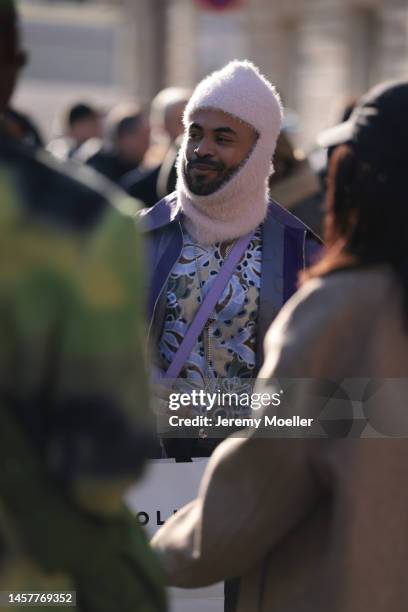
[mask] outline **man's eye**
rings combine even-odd
[[[217,143],[228,144],[233,143],[233,141],[227,138],[222,137],[218,137],[216,140]]]
[[[189,134],[189,138],[192,140],[198,140],[200,138],[200,134],[197,132],[190,132]]]

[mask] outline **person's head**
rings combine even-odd
[[[184,214],[186,227],[195,239],[204,244],[229,241],[251,232],[263,222],[267,214],[269,202],[268,178],[273,172],[272,160],[283,117],[282,105],[275,89],[251,62],[236,60],[210,75],[198,84],[186,107],[183,119],[185,131],[177,162],[177,189],[178,201]]]
[[[311,271],[311,275],[319,275],[345,265],[368,265],[386,263],[398,270],[404,269],[408,279],[407,229],[408,225],[408,186],[406,174],[408,139],[408,81],[383,84],[372,89],[361,100],[353,111],[348,121],[323,133],[319,139],[320,145],[333,148],[329,163],[325,236],[327,247],[326,257]]]
[[[246,61],[235,61],[204,79],[196,88],[188,104],[184,115],[185,135],[182,151],[182,162],[180,170],[191,194],[198,196],[212,195],[228,183],[247,163],[249,158],[256,157],[256,165],[252,170],[256,172],[259,183],[264,187],[271,170],[271,163],[282,121],[282,109],[279,97],[272,85],[262,76],[254,65]],[[257,156],[253,155],[257,149]]]
[[[150,129],[148,121],[142,109],[136,104],[132,103],[122,104],[113,109],[108,117],[108,137],[113,148],[121,159],[129,163],[133,163],[137,165],[141,163],[145,155],[150,143]]]
[[[66,134],[75,141],[75,143],[79,146],[91,138],[101,138],[103,134],[101,115],[96,109],[84,103],[78,103],[69,108],[66,114]]]
[[[204,196],[215,192],[233,176],[248,157],[254,146],[258,137],[256,130],[236,117],[216,109],[203,108],[197,110],[191,115],[188,128],[186,149],[185,174],[187,184],[192,194]]]
[[[278,138],[274,158],[275,173],[270,177],[269,182],[270,186],[274,185],[291,175],[298,165],[299,163],[304,161],[304,156],[300,150],[295,148],[288,134],[283,129]]]
[[[169,87],[159,92],[153,100],[151,105],[150,120],[152,128],[157,132],[166,133],[171,143],[173,142],[184,132],[183,119],[183,115],[185,107],[191,95],[191,91],[185,88],[173,87]]]
[[[26,55],[20,48],[19,44],[18,21],[14,1],[12,0],[1,0],[0,5],[0,113],[4,112],[8,105],[12,95],[16,82],[19,70],[24,66],[26,59]]]

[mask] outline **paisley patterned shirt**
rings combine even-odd
[[[262,243],[261,229],[258,228],[241,260],[218,301],[214,313],[199,337],[194,348],[179,377],[185,379],[188,387],[213,389],[217,379],[252,378],[256,362],[256,344],[257,322],[261,273]],[[168,368],[186,333],[200,305],[204,299],[230,250],[231,245],[226,243],[204,246],[198,243],[184,229],[184,245],[179,260],[173,269],[167,287],[167,306],[164,327],[159,346],[161,366],[164,371]]]

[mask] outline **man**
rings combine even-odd
[[[119,183],[126,173],[138,168],[142,162],[150,143],[150,130],[148,122],[144,114],[138,105],[131,103],[120,105],[113,109],[107,119],[107,142],[99,151],[91,155],[86,163],[115,183]],[[79,158],[84,159],[82,153],[78,152]]]
[[[150,117],[151,127],[159,142],[165,139],[165,143],[168,147],[165,156],[161,163],[151,170],[141,175],[139,170],[132,171],[123,178],[121,185],[131,196],[141,200],[147,206],[152,206],[159,200],[174,191],[176,183],[176,170],[175,165],[178,148],[178,140],[184,131],[182,119],[185,107],[191,94],[187,89],[171,87],[163,90],[157,94],[152,103]]]
[[[294,147],[288,134],[283,129],[278,140],[274,159],[275,173],[270,179],[270,194],[280,202],[282,206],[304,222],[318,237],[323,235],[323,192],[319,178],[311,166],[309,160],[300,149]]]
[[[78,148],[88,140],[92,138],[102,138],[102,123],[100,113],[95,109],[87,104],[79,103],[71,107],[67,113],[66,122],[66,128],[67,136],[73,140],[74,147]]]
[[[42,153],[24,147],[0,131],[0,520],[0,591],[26,593],[76,591],[78,610],[96,611],[129,610],[152,612],[165,609],[159,570],[135,519],[124,510],[122,501],[124,489],[140,475],[151,448],[152,440],[142,343],[144,334],[139,241],[133,222],[119,214],[110,204],[126,205],[107,181],[95,182],[95,176],[79,183],[72,169],[63,170]],[[12,1],[1,1],[0,13],[0,115],[7,107],[23,57],[18,45],[16,13]]]
[[[255,377],[263,360],[263,342],[266,331],[283,304],[295,292],[298,272],[308,264],[318,246],[317,240],[305,225],[268,198],[268,179],[272,170],[271,163],[282,120],[282,109],[279,97],[274,88],[251,63],[235,61],[208,77],[197,86],[186,108],[184,117],[185,135],[179,156],[177,190],[150,209],[141,212],[151,247],[151,274],[149,303],[150,337],[156,352],[156,365],[163,374],[168,370],[197,311],[237,240],[249,234],[250,239],[246,249],[178,376],[192,386],[214,388],[220,379],[241,380]],[[165,440],[167,454],[181,460],[210,452],[205,430],[200,440]]]
[[[59,159],[65,160],[76,156],[81,147],[90,141],[94,143],[100,141],[103,135],[102,120],[101,114],[93,107],[84,103],[76,103],[67,110],[64,119],[64,128],[65,136],[54,139],[48,144],[47,148],[53,155]]]
[[[151,104],[150,119],[151,125],[157,139],[167,139],[170,143],[176,141],[178,137],[182,135],[184,130],[183,121],[183,115],[184,111],[192,92],[188,89],[179,87],[169,87],[162,90],[156,95]]]

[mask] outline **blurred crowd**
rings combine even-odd
[[[17,139],[35,147],[43,147],[61,161],[71,160],[88,165],[112,181],[145,206],[151,207],[167,195],[173,192],[176,186],[176,159],[184,129],[182,118],[186,104],[192,92],[181,87],[170,87],[160,91],[152,101],[149,109],[142,108],[136,101],[129,101],[107,110],[79,101],[66,109],[61,120],[57,122],[63,126],[63,133],[46,143],[29,115],[9,107],[5,116],[7,131]],[[310,161],[303,151],[294,145],[290,131],[284,128],[281,133],[274,157],[275,172],[270,181],[271,196],[282,205],[304,221],[316,234],[322,235],[322,209],[325,173],[325,163],[321,156],[312,156]]]

